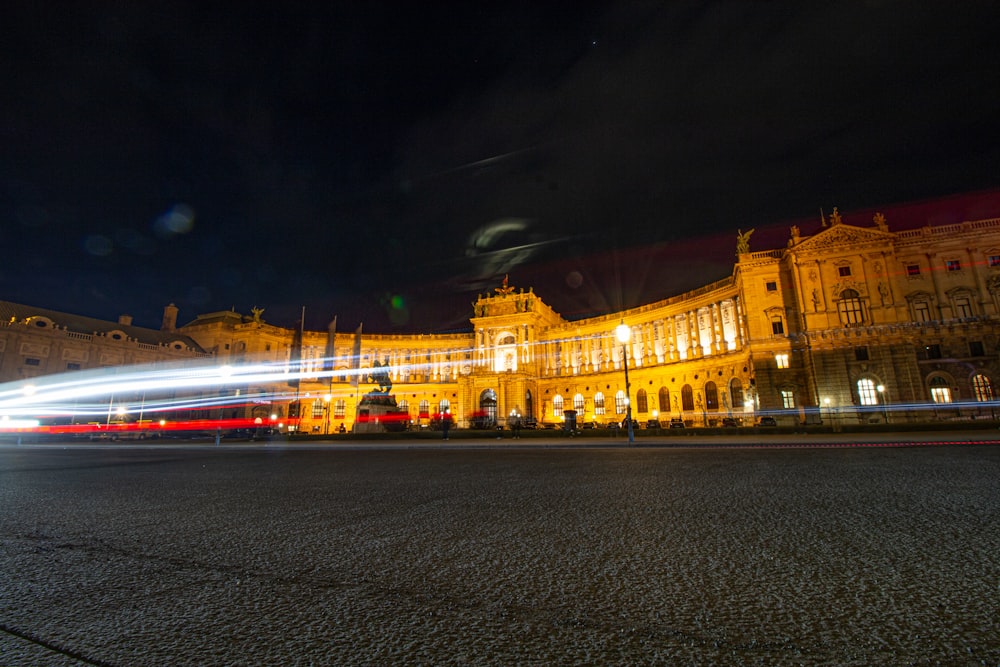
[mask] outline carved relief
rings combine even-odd
[[[824,253],[830,249],[845,250],[843,246],[858,245],[873,243],[887,243],[891,239],[891,235],[872,230],[853,227],[849,225],[840,225],[830,228],[818,235],[809,238],[797,246],[795,250],[799,256]]]
[[[45,358],[49,356],[50,350],[50,346],[48,345],[25,343],[21,343],[19,354],[23,356],[38,357]]]

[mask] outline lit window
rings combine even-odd
[[[776,362],[779,369],[784,369],[789,367],[789,354],[776,354],[775,357]]]
[[[324,406],[323,401],[317,400],[312,403],[312,418],[319,418],[323,416],[324,410]]]
[[[908,276],[912,277],[920,275],[920,268],[918,264],[911,264],[906,266],[906,272]]]
[[[429,402],[425,399],[419,402],[418,408],[420,417],[425,417],[425,418],[429,416]]]
[[[870,378],[863,378],[858,380],[857,387],[859,400],[862,406],[873,406],[878,404],[877,392],[875,383]]]
[[[335,404],[334,413],[335,418],[339,418],[340,419],[344,418],[346,410],[346,403],[344,399],[338,399]]]
[[[595,410],[595,415],[602,415],[606,414],[605,404],[605,400],[604,396],[602,392],[596,393],[594,398]]]
[[[585,400],[582,394],[575,394],[573,401],[574,410],[575,410],[582,415],[585,410]]]
[[[777,285],[776,281],[769,281],[765,283],[765,285],[766,291],[771,292],[777,291]]]
[[[648,399],[645,390],[641,389],[636,392],[636,411],[639,413],[648,413]]]
[[[848,266],[842,266],[838,268],[838,273],[840,277],[847,277],[851,275],[851,268]]]
[[[935,403],[951,403],[952,401],[950,387],[948,387],[945,379],[941,377],[934,377],[930,383],[930,390],[932,401]]]
[[[961,264],[959,260],[946,260],[946,269],[949,271],[961,271]]]
[[[450,412],[450,401],[447,399],[442,399],[439,403],[438,412],[442,414]]]
[[[616,413],[620,415],[625,414],[626,410],[627,401],[625,395],[623,391],[619,390],[615,395]]]
[[[790,409],[795,407],[794,392],[791,390],[781,390],[782,403],[784,408]]]
[[[981,402],[993,400],[993,392],[991,383],[988,377],[982,374],[977,374],[972,378],[973,393],[976,400]]]
[[[563,416],[563,400],[562,396],[557,394],[553,399],[553,413],[554,417],[558,419]]]
[[[772,331],[773,335],[783,335],[784,333],[783,320],[781,316],[776,315],[771,317]]]

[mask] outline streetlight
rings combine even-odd
[[[619,342],[622,343],[623,359],[623,363],[625,375],[625,393],[628,442],[630,445],[634,443],[634,436],[630,396],[630,385],[628,373],[627,350],[627,344],[630,340],[631,336],[631,328],[622,321],[615,329],[616,336]]]
[[[328,393],[324,396],[325,410],[325,414],[326,418],[324,426],[324,435],[329,434],[330,423],[331,413],[331,406],[332,394]]]
[[[886,389],[884,385],[880,384],[875,388],[879,394],[880,403],[882,404],[884,422],[888,423],[887,409],[886,402],[885,393]]]

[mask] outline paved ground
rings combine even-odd
[[[739,443],[756,447],[735,449],[724,438],[642,441],[633,449],[616,442],[582,441],[587,447],[565,447],[551,442],[439,441],[286,445],[0,446],[0,665],[589,664],[896,664],[1000,665],[1000,453],[995,432],[894,438],[907,446],[848,446],[833,436],[775,436]],[[849,437],[851,443],[890,445],[893,436]]]

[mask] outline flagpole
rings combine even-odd
[[[324,428],[324,435],[329,435],[333,406],[332,402],[333,398],[332,390],[333,384],[333,376],[335,369],[336,343],[335,340],[337,318],[336,315],[328,326],[327,348],[323,366],[323,370],[328,373],[328,391],[324,401],[326,405],[326,418]]]
[[[293,373],[300,373],[302,364],[301,361],[301,349],[303,344],[304,334],[304,328],[305,306],[302,306],[300,320],[300,325],[298,335],[298,352],[296,362],[297,367],[292,368]],[[296,407],[297,422],[295,428],[297,432],[302,422],[302,407],[299,402],[300,394],[300,389],[301,379],[296,377],[295,384],[295,396],[294,403]]]

